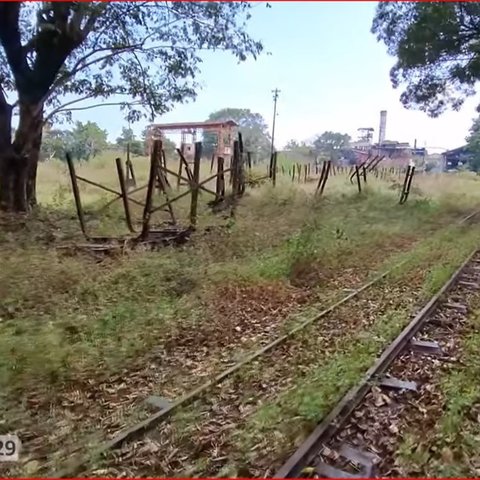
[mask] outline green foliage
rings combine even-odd
[[[41,152],[40,150],[41,159],[44,160],[55,158],[60,159],[64,159],[68,146],[72,144],[72,136],[70,131],[65,130],[44,128],[42,141]]]
[[[318,155],[322,154],[326,156],[331,159],[336,159],[339,155],[339,151],[344,148],[348,147],[351,139],[348,134],[342,134],[337,132],[325,131],[325,132],[317,136],[313,143],[314,150]]]
[[[400,99],[407,108],[419,108],[432,116],[437,116],[448,108],[459,109],[466,97],[475,93],[474,85],[480,77],[480,31],[478,27],[480,20],[480,4],[476,2],[379,2],[371,30],[387,47],[389,53],[398,59],[391,71],[391,79],[394,86],[406,85]]]
[[[84,123],[77,121],[74,128],[73,128],[68,136],[70,143],[66,144],[73,158],[86,161],[102,152],[107,147],[107,132],[103,130],[94,122],[88,121]]]
[[[123,151],[127,151],[127,145],[129,146],[130,154],[140,156],[144,154],[144,147],[143,143],[139,140],[137,140],[135,135],[132,129],[130,128],[123,127],[121,135],[116,139],[116,143],[117,147],[120,147]]]
[[[304,156],[308,156],[312,155],[314,151],[314,147],[308,144],[304,141],[300,142],[294,139],[290,139],[292,140],[288,141],[283,150]]]
[[[129,143],[133,142],[135,139],[135,135],[132,129],[130,128],[123,127],[121,133],[119,137],[117,137],[116,142],[117,146],[124,148]]]
[[[73,129],[67,130],[44,128],[42,145],[41,150],[42,159],[49,159],[56,158],[64,161],[66,151],[70,152],[74,159],[87,161],[96,156],[108,147],[107,138],[107,132],[99,127],[95,122],[89,122],[84,123],[77,121]]]
[[[271,139],[265,119],[258,113],[253,113],[250,109],[224,108],[209,115],[207,121],[219,121],[234,120],[239,126],[239,130],[242,134],[243,141],[245,150],[252,152],[257,160],[262,160],[269,157],[271,145]],[[206,132],[203,136],[204,152],[207,156],[213,153],[217,140],[215,134]]]
[[[480,116],[474,120],[472,125],[469,131],[469,135],[466,137],[467,145],[469,150],[473,155],[469,162],[470,169],[476,172],[480,172]]]

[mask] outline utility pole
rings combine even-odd
[[[271,155],[273,155],[274,149],[274,143],[275,129],[276,115],[277,115],[276,111],[278,95],[281,91],[277,88],[274,90],[272,90],[274,103],[273,121],[272,130],[271,152]]]

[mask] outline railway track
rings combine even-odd
[[[104,443],[92,453],[96,456],[101,455],[111,450],[119,448],[125,443],[135,440],[169,419],[176,411],[192,403],[203,396],[210,390],[231,377],[241,369],[270,352],[278,348],[305,328],[329,315],[340,307],[345,305],[365,291],[376,285],[401,266],[405,262],[401,262],[388,270],[384,272],[342,298],[325,309],[278,338],[249,355],[244,359],[226,370],[220,373],[204,384],[193,390],[177,400],[169,404],[144,420],[120,432],[112,438]],[[90,461],[92,455],[88,454],[71,458],[59,471],[49,472],[55,477],[70,477],[82,471],[84,466]],[[480,211],[475,211],[457,221],[457,226],[464,226],[474,221],[479,216]],[[291,476],[281,469],[277,475],[281,476]],[[292,471],[299,472],[295,467]]]
[[[400,334],[388,347],[367,372],[361,381],[347,393],[276,473],[275,478],[311,477],[332,478],[372,478],[378,475],[385,476],[392,471],[392,457],[397,443],[401,438],[397,426],[390,422],[404,415],[408,419],[408,409],[413,395],[421,403],[423,397],[428,395],[432,375],[421,375],[426,370],[432,371],[455,355],[457,347],[455,340],[465,328],[468,309],[468,299],[480,292],[480,250],[475,250],[429,302],[411,321]]]

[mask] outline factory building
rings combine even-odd
[[[387,111],[383,110],[380,113],[378,143],[372,143],[374,128],[359,128],[360,136],[358,140],[351,143],[351,147],[357,154],[358,162],[361,162],[365,155],[384,156],[385,160],[383,161],[383,165],[407,166],[411,160],[420,159],[424,159],[427,154],[426,148],[416,148],[416,140],[413,148],[408,142],[390,141],[386,139],[386,133]]]

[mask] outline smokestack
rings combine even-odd
[[[380,117],[379,138],[379,145],[383,144],[385,140],[386,124],[387,111],[383,110],[380,113]]]

